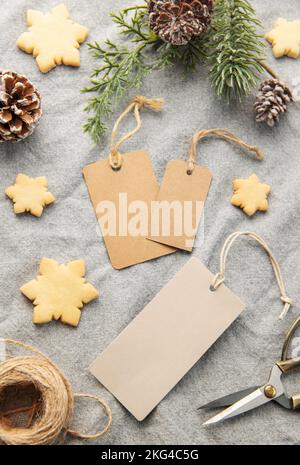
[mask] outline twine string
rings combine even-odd
[[[223,246],[220,257],[220,269],[218,273],[217,273],[211,286],[211,290],[215,291],[225,280],[226,262],[229,252],[233,244],[238,238],[242,236],[246,236],[250,237],[258,242],[263,248],[267,253],[270,259],[274,272],[275,276],[280,292],[281,297],[280,298],[284,305],[284,307],[278,319],[283,319],[286,315],[293,304],[292,300],[287,296],[286,290],[283,278],[279,264],[274,255],[264,240],[257,235],[256,233],[247,231],[239,231],[231,234],[226,240]]]
[[[84,439],[96,439],[107,433],[112,423],[112,413],[105,401],[98,397],[90,394],[74,394],[70,383],[57,366],[39,350],[22,342],[9,339],[1,339],[6,344],[17,346],[33,353],[35,355],[10,356],[4,361],[0,363],[0,394],[6,387],[16,387],[29,384],[34,386],[41,396],[38,402],[29,409],[28,407],[7,411],[2,416],[5,420],[10,414],[30,412],[27,428],[8,428],[6,422],[0,423],[0,440],[6,444],[15,445],[31,445],[54,444],[60,438],[69,434],[74,437]],[[70,429],[70,425],[73,418],[75,398],[87,398],[97,401],[104,411],[108,419],[106,426],[100,431],[94,434],[87,434]]]
[[[149,99],[145,97],[141,96],[136,96],[133,100],[121,115],[120,115],[115,124],[112,131],[111,140],[109,159],[109,162],[112,168],[116,170],[121,168],[122,164],[122,157],[119,151],[120,148],[123,144],[140,130],[142,124],[140,115],[140,111],[143,107],[147,107],[155,111],[161,111],[162,107],[164,103],[163,99]],[[136,122],[136,127],[123,136],[117,143],[116,138],[118,130],[120,124],[123,120],[131,111],[134,111],[134,114]]]
[[[251,152],[255,152],[255,158],[258,160],[262,160],[264,157],[259,147],[247,144],[234,134],[225,129],[221,128],[215,128],[213,129],[205,129],[201,130],[194,134],[190,148],[187,170],[187,174],[192,174],[196,163],[197,151],[197,146],[198,142],[207,137],[212,136],[226,140],[235,144]]]
[[[76,398],[85,398],[94,400],[99,403],[102,408],[102,409],[108,418],[108,421],[106,425],[103,429],[103,430],[99,432],[94,434],[80,433],[79,432],[74,430],[68,429],[67,433],[72,436],[76,438],[87,439],[96,439],[106,434],[110,429],[112,422],[112,413],[110,408],[106,402],[102,399],[97,396],[89,394],[79,393],[75,393],[74,396]]]

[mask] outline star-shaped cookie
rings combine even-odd
[[[20,49],[34,56],[41,72],[46,73],[56,66],[63,64],[77,67],[80,66],[80,59],[79,46],[87,37],[89,32],[87,28],[79,24],[75,23],[70,19],[68,10],[63,3],[53,8],[50,13],[43,14],[42,12],[35,10],[27,10],[27,23],[29,30],[21,35],[17,40],[17,44]]]
[[[16,178],[15,184],[7,188],[5,192],[8,197],[14,202],[14,210],[16,214],[28,212],[35,216],[40,217],[43,212],[44,206],[53,203],[55,199],[51,192],[47,191],[48,185],[47,178],[43,176],[42,177],[32,178],[24,174],[18,174]]]
[[[40,265],[39,274],[36,279],[29,282],[20,288],[23,294],[32,301],[34,305],[33,322],[37,324],[41,324],[60,319],[64,323],[73,326],[77,326],[80,320],[82,307],[99,296],[98,291],[84,279],[85,273],[85,264],[83,260],[72,261],[67,264],[60,264],[56,261],[48,258],[43,258]]]
[[[237,179],[233,181],[233,186],[234,194],[231,201],[232,205],[239,207],[249,216],[254,215],[258,211],[267,211],[269,207],[267,198],[271,190],[269,185],[260,183],[259,179],[257,175],[253,174],[247,179]]]
[[[266,40],[267,40],[272,44],[273,48],[273,52],[274,56],[278,58],[286,55],[289,57],[295,58],[299,57],[300,53],[300,20],[294,21],[288,21],[280,17],[275,23],[273,28],[270,32],[265,35]]]

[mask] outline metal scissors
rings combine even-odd
[[[295,368],[300,368],[300,356],[293,358],[288,358],[290,344],[296,330],[300,325],[300,316],[290,328],[286,336],[283,346],[281,360],[276,363],[272,369],[268,380],[264,385],[252,387],[223,397],[200,407],[199,409],[219,408],[226,407],[223,411],[213,417],[203,424],[208,425],[217,423],[247,412],[265,404],[271,401],[274,401],[286,409],[295,410],[300,408],[300,393],[295,394],[290,397],[286,394],[284,387],[281,380],[282,375],[288,373]]]

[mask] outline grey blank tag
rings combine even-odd
[[[214,292],[209,289],[214,276],[198,259],[192,258],[121,333],[95,361],[90,368],[93,375],[140,421],[144,419],[192,367],[242,312],[244,305],[224,284]]]

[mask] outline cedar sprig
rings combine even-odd
[[[94,51],[93,56],[103,61],[103,65],[99,68],[95,68],[91,76],[91,86],[82,90],[85,92],[92,92],[96,94],[91,97],[85,109],[89,113],[93,113],[88,118],[84,126],[84,130],[90,134],[94,142],[98,143],[107,130],[105,119],[109,117],[114,107],[123,97],[131,87],[139,87],[141,84],[145,75],[150,71],[143,54],[143,44],[130,49],[124,46],[117,46],[113,43],[107,40],[102,48],[98,43],[88,45]]]
[[[260,75],[264,70],[261,63],[264,59],[263,53],[264,45],[262,38],[257,32],[257,28],[262,26],[260,22],[256,17],[254,10],[248,0],[215,0],[215,4],[213,14],[210,43],[212,50],[210,58],[211,67],[210,70],[210,77],[212,85],[217,95],[229,100],[234,97],[241,98],[250,93],[252,88],[256,85]]]
[[[208,47],[209,43],[208,38],[210,31],[209,29],[203,36],[199,36],[187,44],[182,46],[176,46],[169,43],[160,42],[159,53],[160,56],[157,63],[157,68],[173,66],[178,63],[187,75],[196,70],[198,64],[205,62],[208,57]]]
[[[89,99],[85,110],[93,115],[88,117],[87,121],[84,126],[84,131],[89,133],[95,143],[98,143],[107,130],[106,120],[113,110],[116,104],[120,101],[130,88],[134,87],[138,88],[141,84],[145,75],[151,70],[144,52],[146,47],[157,42],[158,38],[146,27],[145,20],[145,16],[147,12],[147,4],[128,8],[123,10],[118,14],[111,14],[113,21],[120,29],[121,34],[125,36],[131,36],[133,46],[128,46],[121,44],[117,44],[107,38],[103,46],[97,42],[87,44],[94,58],[100,61],[99,67],[94,68],[90,79],[91,85],[83,89],[83,92],[88,92],[96,94]]]
[[[121,38],[130,42],[128,46],[123,43],[115,43],[109,39],[105,41],[104,45],[88,43],[92,56],[100,63],[98,67],[95,67],[90,77],[91,85],[82,90],[94,94],[89,100],[85,110],[91,114],[84,126],[84,130],[90,134],[94,142],[98,143],[107,130],[106,120],[112,112],[114,108],[131,88],[139,88],[145,76],[153,70],[172,66],[176,64],[181,64],[187,74],[195,69],[197,65],[206,55],[203,37],[198,37],[192,42],[185,46],[177,47],[163,42],[149,27],[148,6],[147,0],[144,4],[130,7],[123,9],[118,13],[111,13],[112,21],[118,26]]]
[[[151,34],[148,27],[147,20],[148,17],[147,12],[147,3],[142,5],[138,5],[131,7],[126,8],[122,10],[117,14],[115,13],[111,13],[111,17],[115,23],[120,29],[120,34],[126,36],[126,35],[132,37],[133,42],[141,42],[149,40]],[[157,39],[156,35],[152,35],[152,39]],[[132,16],[128,15],[132,14]]]

